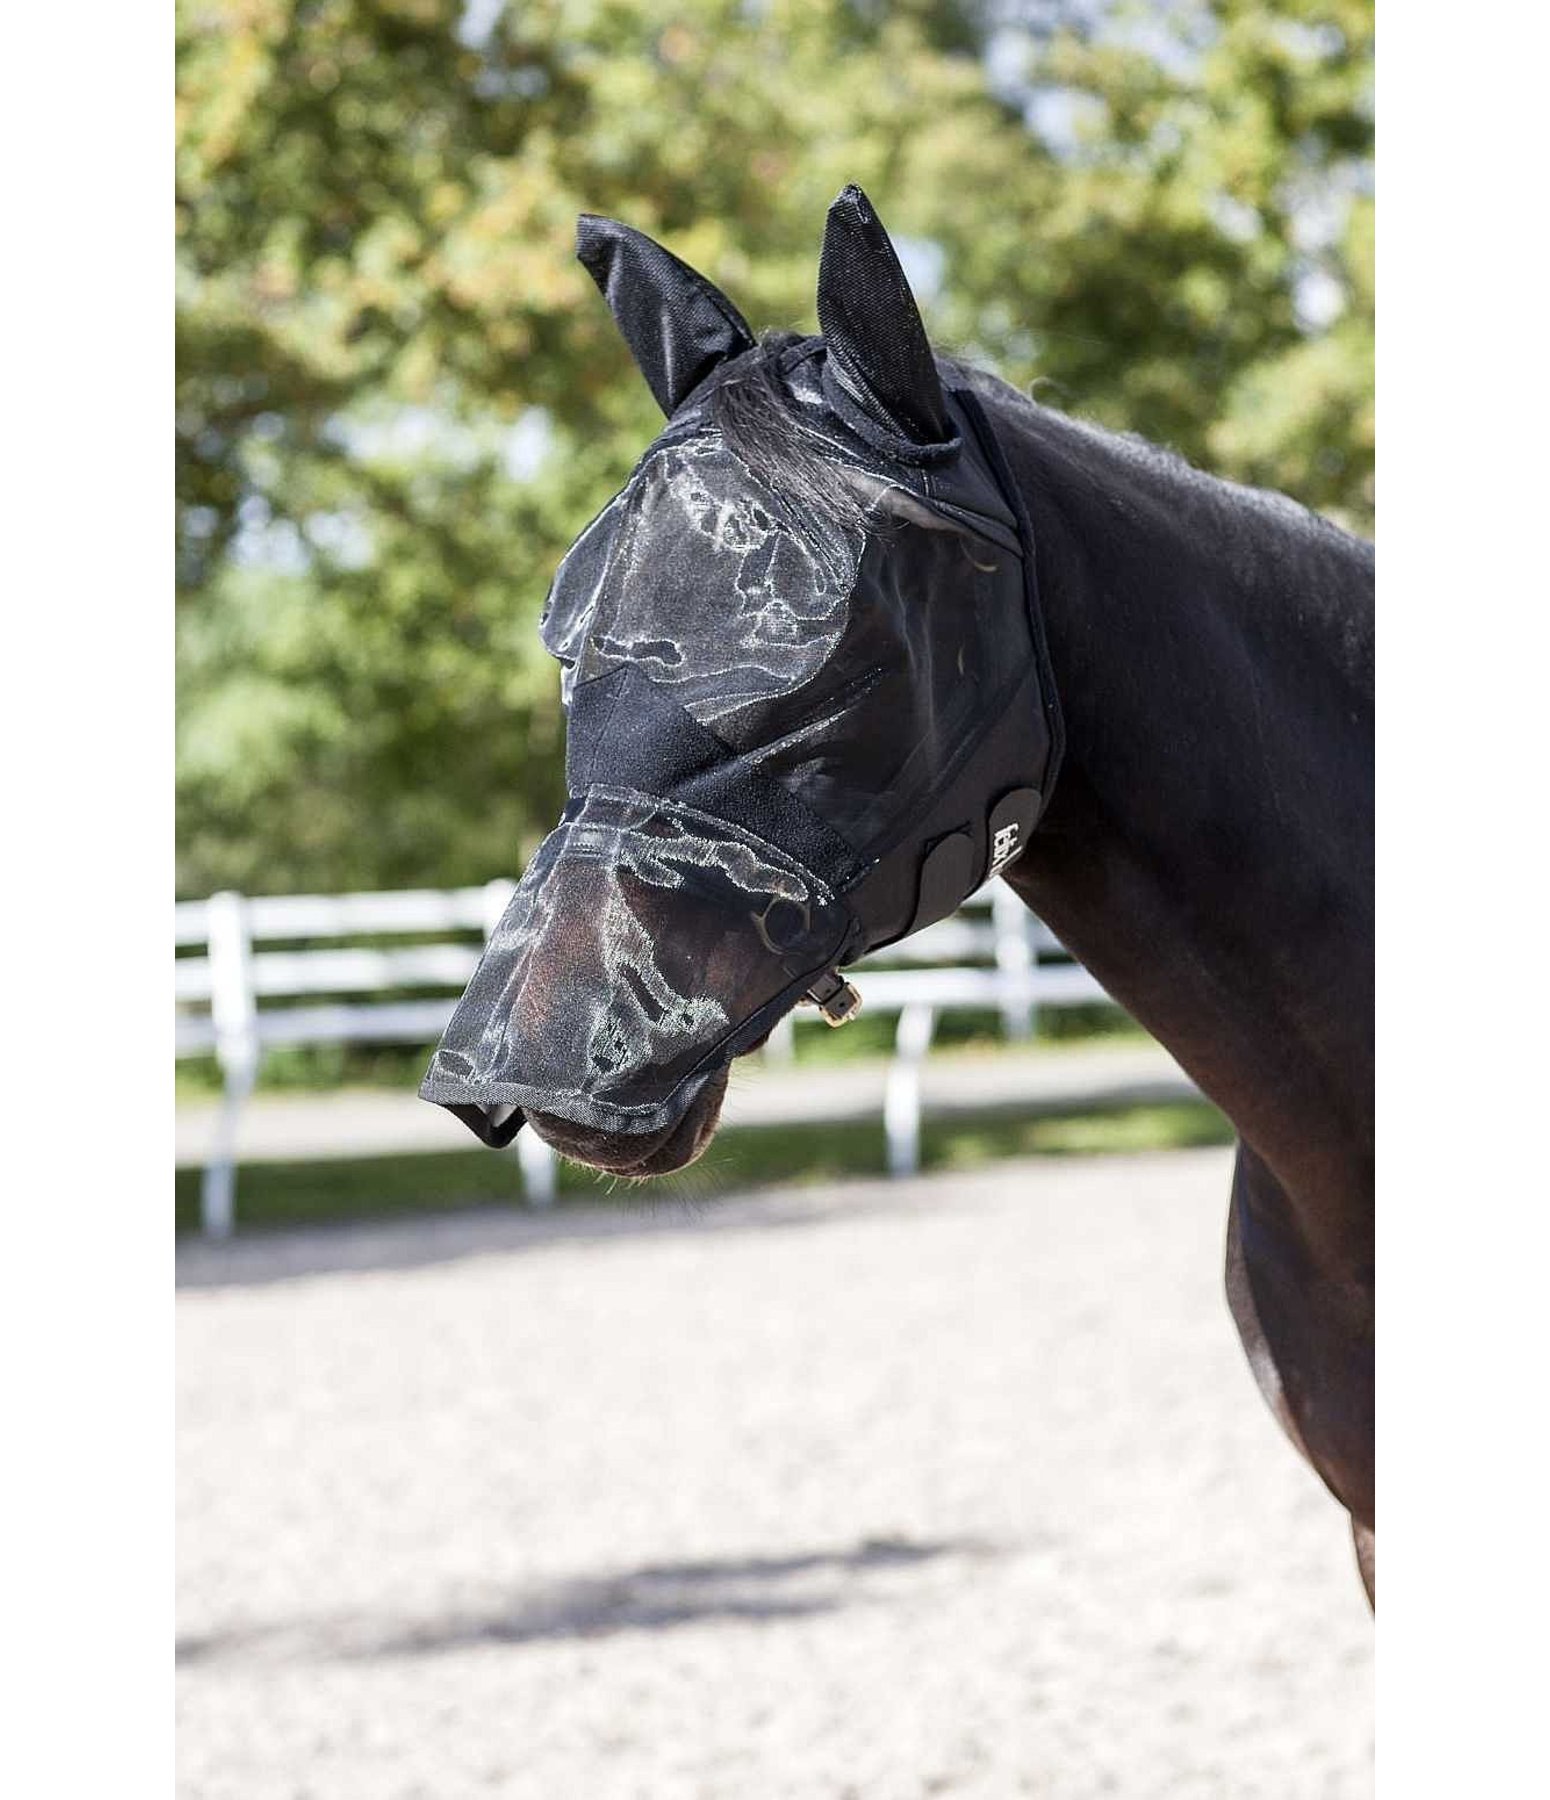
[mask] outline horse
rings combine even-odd
[[[1371,546],[1282,497],[1208,476],[1168,451],[1046,408],[981,370],[932,350],[886,230],[854,186],[830,208],[818,274],[819,337],[753,333],[728,298],[657,243],[615,222],[583,218],[578,247],[669,422],[631,480],[562,562],[542,629],[565,669],[572,806],[529,870],[421,1090],[498,1144],[525,1122],[567,1159],[639,1177],[684,1167],[712,1139],[732,1058],[761,1044],[775,1018],[805,997],[837,1024],[854,1008],[839,965],[948,911],[996,871],[1228,1116],[1238,1137],[1226,1228],[1226,1297],[1255,1379],[1288,1435],[1349,1515],[1363,1587],[1374,1601],[1373,556]]]

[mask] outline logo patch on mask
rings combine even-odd
[[[1021,848],[1020,837],[1020,826],[1015,822],[996,831],[993,840],[990,876],[995,876],[1011,860],[1018,854]]]

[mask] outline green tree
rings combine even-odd
[[[533,632],[554,561],[627,471],[659,422],[571,248],[579,210],[612,212],[662,237],[728,288],[756,323],[814,329],[812,286],[824,207],[845,180],[860,180],[913,251],[935,333],[1055,403],[1161,440],[1219,472],[1274,485],[1363,527],[1371,510],[1371,10],[1367,0],[1224,0],[1187,7],[887,5],[841,0],[536,0],[500,8],[443,0],[179,0],[178,467],[180,890],[446,883],[511,871],[554,817],[563,791],[557,682]]]

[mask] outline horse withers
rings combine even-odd
[[[1350,1514],[1369,1597],[1373,1546],[1373,565],[1371,548],[1285,499],[1209,478],[1168,453],[1041,408],[989,376],[932,353],[891,243],[863,194],[849,187],[829,210],[817,285],[821,337],[754,336],[730,300],[660,246],[615,222],[583,219],[579,246],[669,424],[558,570],[541,629],[565,673],[570,804],[522,878],[421,1087],[495,1145],[526,1124],[571,1160],[635,1176],[676,1170],[699,1154],[715,1130],[730,1063],[803,1000],[840,1022],[855,1003],[844,965],[943,916],[997,872],[1229,1115],[1240,1137],[1226,1235],[1228,1300],[1257,1379],[1287,1430]]]

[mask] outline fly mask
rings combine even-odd
[[[498,1148],[534,1110],[604,1133],[644,1134],[676,1125],[709,1079],[804,998],[841,1024],[859,1002],[839,970],[861,955],[940,920],[1023,850],[1049,799],[1063,740],[1038,607],[1030,523],[981,407],[969,390],[943,385],[895,251],[863,193],[849,187],[829,212],[817,288],[821,336],[762,348],[726,296],[660,246],[619,223],[583,217],[578,248],[669,421],[622,491],[583,533],[559,567],[543,617],[542,640],[563,667],[570,804],[527,868],[452,1018],[420,1090]],[[728,388],[753,376],[810,478],[788,481],[736,425]]]

